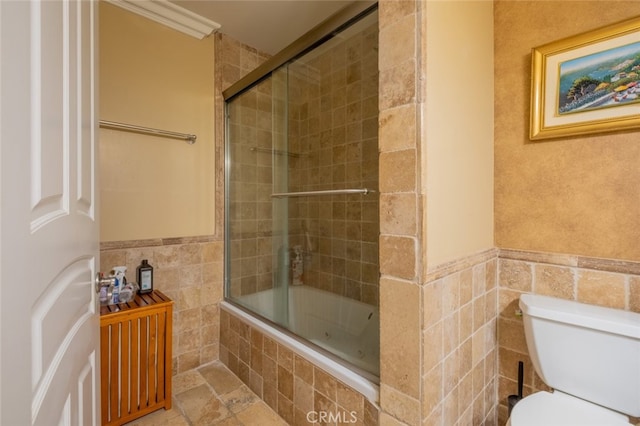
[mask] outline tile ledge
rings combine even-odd
[[[204,235],[200,236],[178,237],[157,238],[138,240],[108,241],[104,242],[100,242],[100,251],[107,250],[124,249],[146,247],[174,245],[197,243],[204,243],[209,242],[222,241],[222,238],[215,235]]]
[[[640,275],[640,261],[602,258],[558,253],[542,252],[511,249],[499,249],[499,259],[516,260],[531,262],[574,267],[610,272],[636,275]]]
[[[443,277],[463,270],[498,257],[499,252],[499,248],[491,248],[470,255],[464,256],[454,260],[443,263],[427,269],[426,276],[426,282],[433,281]]]

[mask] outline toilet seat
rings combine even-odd
[[[514,406],[508,424],[512,426],[538,426],[542,425],[549,426],[585,426],[589,425],[598,426],[630,426],[629,418],[622,414],[557,391],[551,393],[542,391],[533,394],[521,400]]]

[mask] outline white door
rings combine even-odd
[[[0,0],[0,349],[0,424],[4,426],[43,425],[91,425],[99,423],[99,320],[93,278],[98,267],[99,241],[96,199],[96,126],[94,70],[96,5],[93,1],[49,0]]]

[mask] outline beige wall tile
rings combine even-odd
[[[483,361],[485,353],[485,328],[483,327],[477,331],[473,333],[471,337],[472,341],[472,363],[474,366],[479,362]]]
[[[532,279],[533,275],[530,264],[520,261],[516,261],[504,259],[500,259],[500,264],[499,279],[500,287],[519,291],[528,292],[532,290]]]
[[[278,365],[278,391],[285,396],[288,400],[293,400],[293,373],[281,365]]]
[[[416,153],[415,149],[400,150],[402,151],[384,152],[380,153],[379,166],[380,191],[384,193],[403,192],[407,192],[414,191],[416,187]]]
[[[473,333],[474,317],[473,303],[470,302],[460,308],[459,312],[460,334],[460,341],[464,342]]]
[[[517,312],[519,312],[519,298],[523,293],[504,288],[500,288],[498,294],[499,292],[498,301],[498,311],[500,316],[510,319],[516,319]]]
[[[582,270],[578,273],[577,284],[577,300],[581,302],[591,304],[621,309],[625,309],[625,276],[621,274],[615,274],[606,272]]]
[[[382,412],[381,414],[380,412],[379,422],[380,426],[403,426],[406,424],[396,419],[390,415],[384,412]]]
[[[337,382],[336,394],[337,398],[336,403],[349,413],[354,413],[358,419],[364,419],[364,404],[365,400],[363,396],[344,384]]]
[[[447,355],[443,362],[443,393],[445,396],[450,394],[456,388],[461,377],[460,364],[460,355],[457,349]]]
[[[459,328],[460,330],[459,317],[459,313],[457,311],[442,319],[443,329],[443,355],[446,356],[456,350],[460,343]]]
[[[484,326],[486,319],[486,307],[485,296],[483,295],[474,299],[473,304],[473,322],[474,332],[478,330],[480,327]]]
[[[380,389],[381,395],[381,407],[383,411],[390,414],[404,423],[408,425],[420,425],[420,404],[419,400],[413,398],[387,385],[383,382]]]
[[[322,370],[314,366],[314,387],[316,391],[320,392],[331,401],[336,402],[337,400],[337,383],[336,379]]]
[[[459,424],[472,424],[473,420],[473,405],[469,402],[473,401],[473,396],[471,393],[471,376],[467,375],[462,381],[459,387],[458,399],[459,401],[458,412]]]
[[[439,426],[443,425],[443,403],[439,404],[423,421],[422,426]]]
[[[415,102],[416,98],[416,64],[415,59],[410,59],[380,72],[380,82],[379,105],[381,111]],[[382,175],[380,181],[383,182]]]
[[[406,237],[386,236],[380,236],[380,273],[386,275],[407,279],[413,279],[416,274],[416,243],[414,239]]]
[[[443,322],[441,321],[433,325],[424,332],[423,337],[425,344],[429,346],[429,350],[424,351],[423,360],[423,371],[429,371],[442,361],[444,356],[443,345]]]
[[[486,290],[486,268],[484,263],[476,265],[472,268],[472,274],[473,296],[475,297],[480,296],[485,294]]]
[[[486,319],[496,318],[497,314],[497,302],[498,290],[495,288],[485,294],[485,315]]]
[[[417,231],[417,220],[416,199],[415,194],[386,194],[380,194],[380,234],[415,236]]]
[[[485,273],[486,271],[486,290],[490,290],[496,287],[497,283],[498,269],[498,262],[497,258],[489,261],[486,264]]]
[[[500,347],[507,348],[524,354],[528,353],[526,342],[524,335],[524,327],[521,319],[519,320],[501,318],[498,320],[499,328],[498,340]]]
[[[394,23],[399,20],[408,15],[416,12],[416,2],[413,0],[394,0],[392,1],[383,1],[379,3],[380,28],[383,28]]]
[[[439,280],[428,283],[422,286],[423,310],[424,327],[429,327],[441,319],[443,315],[442,298],[442,294],[443,280]]]
[[[419,304],[415,303],[420,297],[420,287],[414,283],[382,277],[380,285],[381,298],[380,307],[381,322],[380,329],[380,357],[382,379],[384,384],[397,390],[417,398],[419,394],[420,378],[420,352],[421,337]]]
[[[456,266],[446,266],[448,272],[443,274],[437,273],[432,274],[443,277],[424,285],[423,296],[430,295],[429,299],[424,298],[425,309],[437,294],[441,294],[442,305],[433,310],[441,312],[442,319],[439,321],[425,312],[433,325],[424,334],[424,369],[430,371],[429,376],[439,377],[435,385],[423,381],[423,408],[424,424],[428,424],[432,421],[442,421],[454,424],[473,417],[472,397],[481,392],[483,396],[480,416],[485,419],[492,407],[488,405],[485,412],[485,388],[496,373],[495,362],[487,362],[491,357],[495,358],[497,342],[495,318],[497,314],[497,290],[494,283],[492,290],[488,291],[487,278],[487,262],[495,259],[481,257],[477,258],[470,257]],[[442,348],[435,346],[434,341],[442,332]],[[437,361],[443,357],[441,364]],[[425,399],[425,394],[430,396]]]
[[[566,299],[574,299],[575,290],[574,279],[574,274],[572,268],[547,265],[536,265],[535,270],[535,293]]]
[[[634,312],[640,312],[640,276],[632,276],[629,280],[629,309]]]
[[[397,64],[416,57],[416,22],[417,16],[414,14],[408,14],[391,23],[380,30],[379,40],[380,46],[380,52],[379,56],[380,70],[385,70],[393,67]]]
[[[409,149],[416,146],[416,106],[413,104],[406,105],[380,112],[379,119],[379,148],[380,152],[388,152]]]
[[[460,288],[459,295],[460,293],[459,304],[463,305],[472,300],[474,293],[474,276],[472,268],[467,268],[460,272]]]
[[[501,377],[507,378],[515,382],[518,380],[518,362],[522,360],[524,371],[524,381],[523,383],[529,386],[533,386],[533,381],[534,373],[533,366],[528,355],[505,348],[499,348],[499,357],[500,363],[498,371]],[[516,390],[512,389],[512,393],[517,393]]]
[[[308,384],[313,386],[313,373],[314,369],[313,364],[297,355],[294,355],[294,372],[295,376],[299,378]]]
[[[452,392],[445,396],[443,403],[443,424],[449,425],[457,423],[459,409],[458,392],[459,394],[457,386]]]
[[[460,273],[454,273],[442,279],[442,298],[443,316],[447,316],[457,311],[460,306]]]

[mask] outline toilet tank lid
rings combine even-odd
[[[640,313],[586,304],[578,302],[540,295],[530,294],[522,294],[520,298],[519,306],[525,315],[570,324],[634,338],[640,339]]]

